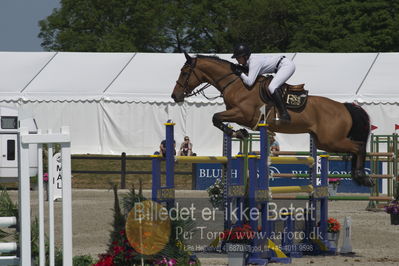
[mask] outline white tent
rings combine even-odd
[[[175,135],[177,146],[181,143],[184,135],[189,135],[194,145],[194,151],[202,155],[216,155],[221,153],[222,133],[212,125],[212,115],[225,109],[221,100],[210,101],[201,96],[194,97],[181,105],[174,104],[170,96],[185,59],[182,54],[135,53],[112,53],[0,52],[0,105],[18,107],[22,116],[33,116],[40,128],[51,128],[55,130],[64,124],[71,127],[72,153],[113,154],[150,154],[159,149],[159,144],[164,137],[164,124],[169,118],[176,122]],[[293,53],[284,55],[294,60],[297,70],[288,83],[304,83],[310,94],[324,96],[340,101],[356,101],[369,112],[372,123],[378,126],[375,134],[389,134],[393,132],[394,124],[399,122],[399,91],[395,87],[395,79],[399,73],[399,53],[364,53],[360,54],[334,53]],[[277,138],[283,150],[306,150],[308,136],[278,134]],[[207,96],[217,96],[218,92],[213,88],[208,88]],[[221,58],[231,60],[229,54],[220,54]]]

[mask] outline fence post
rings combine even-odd
[[[126,154],[124,151],[121,155],[121,182],[120,180],[121,184],[121,189],[125,189],[126,187]]]

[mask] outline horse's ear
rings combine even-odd
[[[186,51],[184,51],[184,54],[186,58],[188,64],[191,64],[192,63],[192,59]]]

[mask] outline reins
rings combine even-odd
[[[236,75],[232,72],[227,74],[223,76],[214,82],[214,84],[208,83],[207,83],[200,88],[196,90],[195,89],[191,92],[187,92],[189,91],[188,84],[191,74],[194,73],[194,75],[200,83],[202,83],[195,71],[196,64],[197,58],[194,63],[195,64],[190,65],[186,64],[188,65],[190,69],[184,84],[182,84],[178,81],[175,82],[184,89],[185,93],[185,98],[198,95],[199,94],[203,95],[206,99],[210,100],[214,100],[220,97],[223,97],[223,93],[226,88],[236,81],[239,77],[237,76],[233,79],[231,80],[220,89],[220,94],[219,96],[211,97],[207,97],[204,92],[208,87],[212,86],[216,87],[216,84],[228,77],[232,75]]]
[[[212,85],[215,87],[217,87],[213,84],[207,83],[203,86],[197,90],[194,90],[186,96],[186,98],[188,97],[195,96],[199,94],[203,95],[206,99],[210,100],[214,100],[220,97],[223,97],[223,93],[225,89],[239,78],[238,76],[230,81],[220,89],[220,95],[218,96],[212,97],[208,97],[206,96],[204,91],[209,87]],[[218,79],[215,83],[216,84],[229,76],[234,74],[235,73],[230,73]]]

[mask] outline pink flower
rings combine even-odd
[[[157,265],[173,266],[177,264],[177,261],[174,259],[173,258],[169,260],[166,258],[164,256],[162,260],[160,260],[156,261],[156,265]]]
[[[44,173],[43,176],[43,180],[44,182],[48,182],[49,179],[48,174],[49,173]]]
[[[335,183],[340,181],[340,178],[328,178],[328,182]]]

